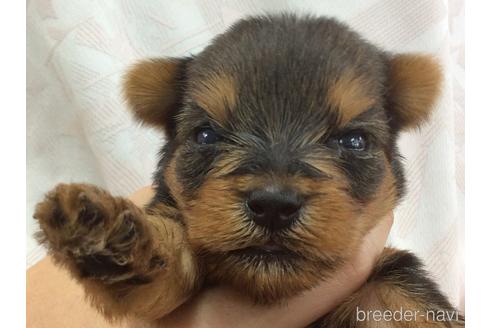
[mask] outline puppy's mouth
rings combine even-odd
[[[296,259],[301,257],[298,254],[275,242],[270,241],[266,243],[259,245],[251,246],[235,250],[231,252],[232,255],[243,258],[251,259],[269,261],[276,260],[287,261]]]

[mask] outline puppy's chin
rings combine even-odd
[[[316,286],[341,264],[341,259],[309,259],[301,254],[273,246],[266,245],[261,247],[249,247],[224,253],[208,253],[206,261],[209,274],[208,278],[212,283],[229,284],[240,292],[245,294],[259,304],[266,304],[279,303],[290,297],[297,295]]]

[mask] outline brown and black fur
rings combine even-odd
[[[239,22],[224,34],[217,37],[202,53],[190,58],[152,59],[137,64],[127,74],[124,86],[128,102],[138,120],[163,130],[167,137],[155,175],[156,196],[145,209],[139,209],[126,199],[114,197],[94,186],[78,184],[60,185],[37,206],[35,215],[41,226],[40,240],[47,245],[52,255],[82,283],[95,306],[109,318],[136,316],[151,320],[163,317],[196,293],[204,283],[229,284],[246,292],[258,303],[275,303],[314,287],[357,251],[362,239],[397,203],[404,193],[405,183],[396,141],[400,131],[414,128],[428,118],[438,96],[441,82],[441,71],[435,60],[425,55],[387,53],[368,43],[343,24],[333,19],[282,15],[249,18]],[[412,310],[453,311],[452,307],[425,273],[419,260],[410,253],[386,248],[369,281],[360,290],[312,327],[381,327],[382,322],[356,322],[354,309],[396,309],[402,306]],[[244,204],[250,192],[267,188],[293,191],[302,207],[297,218],[287,229],[272,231],[253,222]],[[389,322],[390,327],[454,327],[464,325],[461,318],[450,321]],[[367,146],[362,150],[349,149],[339,143],[342,137],[353,134],[363,135]],[[197,134],[204,129],[215,131],[218,138],[213,144],[197,144]],[[265,244],[273,244],[282,249],[280,253],[261,253]]]

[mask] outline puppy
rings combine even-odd
[[[425,55],[387,53],[370,44],[343,24],[333,19],[281,15],[256,17],[239,21],[197,56],[186,58],[161,58],[144,61],[131,68],[125,78],[124,87],[127,100],[136,118],[163,131],[167,137],[155,175],[156,197],[143,209],[90,184],[64,184],[57,186],[36,208],[35,216],[41,227],[39,241],[47,246],[56,262],[67,269],[82,284],[93,305],[109,318],[135,316],[150,320],[161,318],[190,298],[206,283],[228,284],[246,293],[259,304],[279,302],[316,286],[356,252],[363,238],[397,203],[404,193],[405,183],[396,141],[400,132],[414,128],[428,118],[439,94],[442,76],[438,62]],[[366,285],[336,309],[314,323],[312,327],[380,327],[381,322],[357,320],[357,310],[371,310],[453,312],[453,308],[426,274],[420,261],[411,253],[386,248]],[[456,327],[464,325],[461,317],[452,316],[448,321],[418,317],[411,321],[385,322],[390,327]]]

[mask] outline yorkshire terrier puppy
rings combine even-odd
[[[402,131],[412,129],[428,118],[439,94],[442,76],[438,62],[426,55],[388,53],[367,42],[345,25],[333,19],[281,15],[256,17],[239,21],[198,55],[187,58],[162,58],[143,61],[131,68],[125,78],[124,89],[129,104],[136,118],[163,131],[167,137],[155,175],[155,198],[142,210],[125,198],[115,197],[95,186],[83,184],[59,184],[36,208],[35,216],[41,227],[39,238],[59,265],[63,266],[82,284],[93,305],[109,318],[133,316],[151,320],[162,318],[198,292],[204,284],[228,284],[246,293],[258,303],[269,304],[279,302],[316,286],[356,252],[363,238],[397,203],[404,193],[404,176],[395,140]],[[383,323],[393,327],[456,327],[465,325],[461,316],[439,321],[417,316],[413,321],[378,322],[357,320],[357,310],[398,310],[450,312],[455,310],[422,268],[421,261],[409,252],[386,248],[366,284],[336,309],[314,323],[311,327],[380,327]]]

